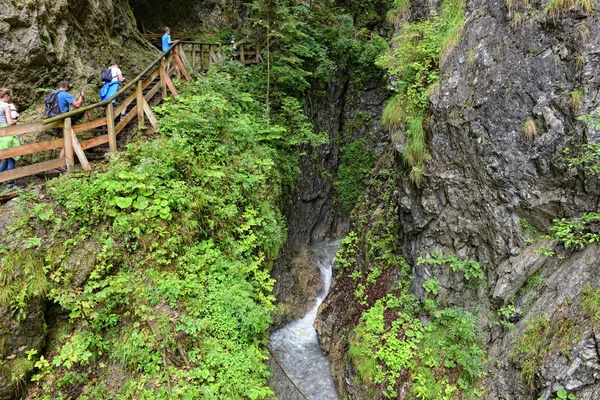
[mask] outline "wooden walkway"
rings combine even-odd
[[[152,127],[157,128],[158,124],[150,106],[151,101],[159,102],[168,96],[169,92],[174,96],[179,95],[172,78],[192,80],[192,76],[189,71],[203,70],[220,61],[223,56],[231,56],[232,52],[222,45],[189,41],[176,41],[171,47],[134,79],[125,85],[114,95],[105,101],[94,104],[48,119],[32,123],[14,125],[0,129],[0,137],[12,135],[18,136],[47,131],[58,128],[63,130],[63,138],[42,141],[8,149],[0,150],[0,159],[39,153],[61,148],[65,149],[64,157],[49,160],[19,167],[9,171],[0,172],[0,182],[16,179],[41,173],[65,166],[69,172],[73,170],[76,158],[84,171],[91,171],[91,166],[84,151],[108,143],[110,152],[117,152],[117,136],[128,126],[136,122],[138,127],[148,122]],[[256,46],[252,51],[244,51],[242,47],[235,54],[244,66],[261,62],[262,58]],[[71,119],[93,110],[104,116],[74,125]],[[78,137],[82,133],[100,129],[104,134],[84,140]],[[125,100],[115,105],[111,102],[119,96],[125,96]],[[114,120],[123,114],[119,121]]]

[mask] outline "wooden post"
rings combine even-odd
[[[109,143],[109,147],[111,152],[117,152],[117,146],[115,129],[114,120],[114,111],[113,104],[109,103],[106,107],[107,126],[107,130]]]
[[[173,60],[175,61],[176,75],[177,79],[179,80],[181,77],[181,75],[178,63],[176,61],[179,57],[178,58],[179,45],[176,45],[173,52]]]
[[[240,47],[239,55],[240,53],[240,60],[244,68],[246,65],[245,59],[244,48],[242,44]]]
[[[192,44],[192,70],[195,71],[195,63],[196,55],[195,48],[195,44]]]
[[[64,147],[66,162],[67,170],[70,172],[74,167],[74,158],[72,142],[72,131],[71,118],[64,119],[63,131]]]
[[[168,67],[168,65],[165,59],[161,59],[160,72],[160,79],[161,89],[162,95],[161,93],[161,98],[164,99],[167,97],[167,91],[166,74],[166,70]]]
[[[201,71],[204,71],[204,48],[203,44],[200,44],[200,67]]]
[[[144,121],[143,100],[144,100],[143,93],[142,83],[141,80],[137,82],[136,97],[136,106],[138,122],[138,128],[144,125]]]
[[[208,57],[209,55],[208,62],[208,67],[210,68],[212,65],[212,56],[211,58],[212,52],[212,45],[209,45],[208,48]]]

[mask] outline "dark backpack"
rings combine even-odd
[[[113,80],[112,72],[111,68],[104,69],[106,70],[101,71],[100,77],[102,82],[109,82]]]
[[[54,117],[61,114],[60,109],[58,106],[58,90],[44,96],[45,110],[45,117],[46,119]]]

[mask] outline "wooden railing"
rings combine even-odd
[[[65,148],[64,157],[36,163],[8,171],[0,172],[0,182],[11,180],[44,172],[65,166],[69,172],[74,169],[76,156],[84,171],[90,171],[91,167],[83,151],[107,143],[111,152],[117,151],[117,136],[131,120],[137,117],[137,126],[143,126],[146,118],[152,127],[157,128],[157,120],[148,103],[158,93],[161,100],[167,96],[169,90],[173,96],[179,94],[171,78],[183,76],[188,81],[192,80],[189,70],[204,69],[216,62],[225,54],[221,45],[187,41],[177,41],[138,76],[123,87],[114,95],[104,101],[77,109],[43,121],[0,128],[0,137],[12,135],[19,136],[58,128],[63,130],[63,138],[44,141],[0,150],[0,160],[7,158],[32,154],[60,148]],[[72,126],[72,118],[90,111],[104,109],[104,116]],[[80,141],[77,134],[101,127],[106,127],[106,134]],[[246,58],[246,53],[240,47],[239,56],[244,65],[261,61],[257,48],[253,57]],[[123,94],[126,98],[115,107],[112,101]],[[191,46],[191,64],[183,48]],[[115,117],[119,117],[124,110],[126,115],[115,123]],[[153,82],[159,77],[159,82]]]
[[[234,51],[231,50],[231,45],[227,45],[212,43],[204,43],[189,41],[179,41],[182,45],[186,46],[186,52],[188,47],[191,54],[191,61],[188,65],[194,70],[198,69],[203,70],[208,67],[217,62],[223,57],[233,57],[241,62],[244,67],[248,65],[261,63],[263,60],[258,44],[252,43],[242,43],[237,45],[238,50]],[[185,60],[187,64],[189,59]]]

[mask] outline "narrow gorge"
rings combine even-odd
[[[177,82],[182,94],[156,107],[160,129],[140,129],[118,155],[99,162],[93,174],[70,174],[21,190],[18,198],[0,204],[0,399],[270,399],[282,392],[271,382],[268,349],[282,343],[285,330],[310,311],[335,389],[339,399],[545,399],[600,399],[600,321],[599,226],[600,116],[597,111],[600,76],[598,4],[588,1],[394,0],[353,1],[173,1],[6,0],[0,6],[0,87],[10,87],[26,121],[41,119],[41,93],[66,78],[94,94],[99,72],[109,57],[117,57],[130,77],[160,54],[143,36],[143,31],[158,32],[165,25],[191,39],[228,45],[231,36],[263,48],[264,63],[244,69],[232,55],[196,75],[192,83]],[[323,283],[312,245],[341,238],[327,296],[322,300]],[[289,378],[304,381],[326,373],[292,360],[302,372]],[[332,395],[307,394],[310,399],[336,398]]]

